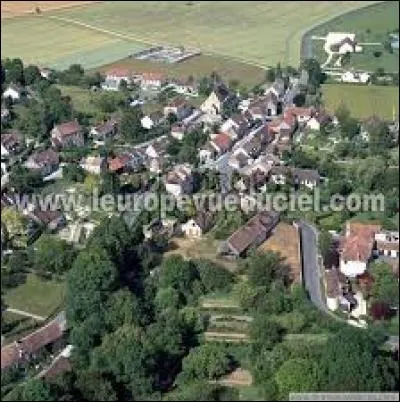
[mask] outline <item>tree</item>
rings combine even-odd
[[[282,340],[283,332],[282,328],[276,321],[269,319],[263,313],[256,315],[250,325],[250,337],[254,342],[257,348],[272,349],[274,345]]]
[[[21,112],[17,121],[17,128],[23,132],[23,133],[32,138],[37,139],[40,141],[43,140],[48,131],[48,127],[46,123],[47,119],[45,108],[40,103],[33,99],[28,107],[21,108]]]
[[[314,85],[312,86],[318,87],[323,82],[324,76],[319,63],[316,59],[305,59],[301,62],[300,69],[300,70],[304,70],[308,72],[309,78],[309,84]]]
[[[19,194],[29,194],[39,190],[43,185],[43,181],[40,173],[28,170],[28,169],[18,164],[18,165],[12,168],[10,175],[10,181],[15,191]]]
[[[60,275],[68,271],[73,262],[75,252],[67,242],[52,235],[42,234],[40,238],[34,243],[33,266],[36,271],[44,275],[51,274],[56,274]]]
[[[104,375],[98,372],[90,370],[81,372],[77,378],[75,385],[79,390],[84,399],[90,401],[118,401],[117,394],[110,380]]]
[[[30,262],[27,253],[23,250],[14,250],[12,254],[8,258],[8,260],[3,263],[1,269],[1,279],[2,289],[11,288],[19,285],[25,282],[26,276],[27,271],[30,266]]]
[[[101,93],[100,96],[96,97],[95,103],[102,112],[107,113],[111,113],[116,111],[117,109],[125,104],[125,97],[118,92],[104,92],[106,93]]]
[[[35,83],[37,81],[42,79],[40,72],[37,66],[33,65],[30,65],[24,69],[24,76],[26,85],[31,85]]]
[[[249,284],[254,287],[261,286],[265,287],[268,291],[274,279],[282,279],[286,284],[288,281],[289,269],[283,262],[282,258],[278,254],[271,252],[261,254],[253,253],[244,261],[244,268],[248,273]]]
[[[24,215],[16,209],[11,207],[7,207],[2,210],[1,215],[1,220],[3,224],[7,231],[7,235],[12,244],[16,247],[26,247],[27,243],[27,220]]]
[[[389,148],[393,146],[393,136],[390,131],[387,124],[383,121],[376,121],[369,125],[367,129],[369,136],[369,146],[371,150],[375,153],[383,153]]]
[[[182,371],[181,380],[188,382],[195,380],[212,380],[217,378],[228,372],[230,368],[231,362],[224,346],[216,343],[207,343],[191,350],[189,354],[182,360]]]
[[[56,398],[52,393],[49,385],[40,379],[30,379],[24,383],[19,385],[10,393],[3,400],[18,401],[52,401]]]
[[[324,230],[320,232],[319,239],[319,249],[324,260],[325,261],[328,254],[331,249],[332,245],[332,236],[328,231]]]
[[[199,273],[200,279],[207,293],[212,292],[218,290],[229,290],[232,286],[234,279],[234,275],[226,269],[214,264],[207,260],[194,260],[193,262],[196,266]]]
[[[68,165],[64,165],[62,172],[63,178],[68,181],[80,182],[84,182],[85,178],[85,173],[84,169],[80,166],[75,164],[66,164]],[[87,183],[88,187],[92,187],[88,185],[90,184]]]
[[[115,266],[109,258],[106,251],[103,249],[91,246],[81,251],[76,258],[67,276],[67,312],[71,325],[82,322],[92,314],[99,314],[102,305],[107,299],[111,291],[115,289],[117,277],[117,270]]]
[[[142,112],[141,112],[140,108],[134,107],[124,109],[122,116],[121,122],[119,126],[119,133],[125,140],[130,141],[141,140],[144,134],[143,129],[141,125]]]
[[[272,83],[274,82],[276,77],[275,74],[275,68],[271,67],[272,68],[268,68],[266,72],[266,78],[267,82]]]
[[[104,194],[116,194],[119,192],[120,186],[119,176],[114,172],[105,172],[101,174],[101,193]]]
[[[8,58],[4,60],[3,65],[6,73],[5,75],[5,79],[7,83],[11,83],[24,85],[25,84],[24,77],[24,70],[23,63],[21,59],[10,59]]]
[[[317,365],[311,361],[303,359],[291,359],[287,361],[280,367],[275,376],[280,395],[284,398],[287,398],[291,392],[314,392],[318,390],[318,379],[317,375],[318,371]]]
[[[294,103],[296,107],[301,107],[305,105],[306,97],[304,93],[300,93],[296,95],[295,95],[293,99],[293,103]]]
[[[374,278],[374,283],[372,287],[372,294],[375,299],[380,302],[385,303],[393,307],[399,307],[399,294],[398,285],[396,282],[392,269],[390,265],[386,263],[374,263],[372,270],[372,274]]]

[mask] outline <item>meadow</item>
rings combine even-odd
[[[177,2],[159,1],[156,6],[153,2],[117,2],[105,1],[80,7],[46,12],[39,16],[20,17],[2,20],[2,57],[21,57],[27,62],[34,62],[60,68],[72,63],[80,63],[86,68],[99,66],[127,56],[142,47],[146,47],[150,44],[171,44],[198,47],[205,53],[231,57],[258,66],[274,65],[279,62],[296,66],[300,58],[300,43],[303,33],[311,26],[346,12],[374,2],[363,1],[313,2],[308,1],[296,2],[292,1],[284,2],[191,2],[183,1]]]
[[[339,107],[342,102],[350,109],[352,115],[357,118],[365,118],[376,115],[382,118],[391,120],[393,116],[393,108],[395,108],[398,119],[399,101],[399,96],[398,87],[380,86],[366,86],[346,84],[326,84],[322,86],[323,100],[328,111],[333,113]]]
[[[399,70],[399,54],[398,50],[390,53],[384,49],[383,44],[388,38],[388,33],[399,29],[399,2],[395,1],[385,1],[356,11],[348,13],[333,19],[323,24],[308,32],[306,36],[323,36],[332,31],[356,33],[356,40],[360,43],[380,43],[383,45],[365,45],[362,53],[351,55],[349,67],[370,71],[374,71],[378,68],[384,68],[384,70],[393,72]],[[327,56],[323,48],[324,41],[312,41],[312,45],[313,53],[321,62],[326,60]],[[373,54],[377,51],[383,52],[378,58]]]

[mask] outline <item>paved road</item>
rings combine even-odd
[[[24,316],[32,318],[39,321],[43,321],[46,320],[46,317],[45,317],[38,315],[33,314],[28,312],[17,309],[12,308],[8,308],[7,307],[6,312],[14,313],[15,314]]]
[[[321,288],[321,281],[322,273],[318,263],[318,235],[316,229],[311,225],[305,222],[300,222],[301,236],[303,271],[303,279],[305,287],[309,294],[311,301],[321,310],[332,316],[332,312],[327,308]]]

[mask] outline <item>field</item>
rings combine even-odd
[[[58,282],[53,280],[45,281],[32,274],[28,274],[25,283],[7,291],[4,295],[4,300],[8,307],[21,310],[46,317],[50,315],[58,308],[62,305],[65,293],[65,284],[62,282]]]
[[[352,115],[357,118],[364,118],[376,115],[384,119],[392,120],[393,114],[393,108],[395,108],[398,118],[399,102],[399,93],[397,87],[381,86],[362,86],[346,84],[327,84],[322,86],[323,96],[323,100],[328,111],[334,112],[342,102],[350,109]]]
[[[150,44],[171,44],[199,47],[203,52],[232,57],[257,66],[274,65],[278,62],[295,65],[299,62],[301,37],[310,26],[373,2],[363,1],[317,2],[234,2],[190,2],[182,1],[173,3],[166,1],[156,2],[115,2],[107,1],[55,11],[49,11],[40,15],[5,19],[2,23],[2,57],[21,57],[24,61],[61,68],[73,63],[80,63],[87,68],[99,66],[127,56],[140,48],[146,47]]]
[[[399,2],[395,1],[387,1],[367,7],[361,10],[343,15],[317,27],[308,33],[307,36],[324,36],[331,31],[356,33],[356,40],[360,43],[382,43],[388,39],[388,32],[391,32],[399,28]],[[370,71],[374,71],[381,66],[387,71],[399,71],[399,51],[395,51],[391,54],[386,51],[382,45],[364,45],[364,53],[355,54],[351,55],[349,67]],[[321,62],[326,60],[327,56],[323,48],[324,41],[312,41],[313,53]],[[378,57],[373,56],[375,51],[381,51],[382,55]]]
[[[10,18],[27,14],[31,14],[35,13],[36,8],[39,8],[41,12],[64,8],[80,6],[85,4],[94,3],[94,1],[1,1],[1,19]]]

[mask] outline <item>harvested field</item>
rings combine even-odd
[[[36,14],[36,8],[39,8],[41,12],[52,11],[56,10],[81,6],[93,3],[97,3],[100,1],[1,1],[1,18],[11,18],[20,16],[28,14]]]

